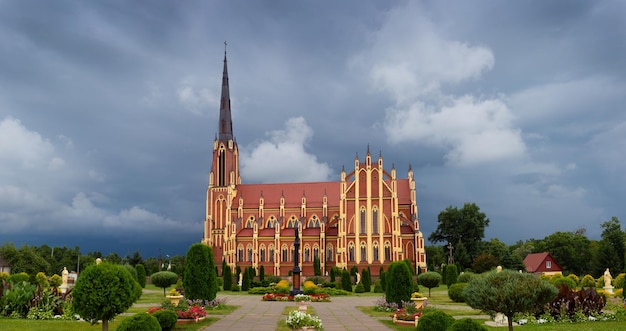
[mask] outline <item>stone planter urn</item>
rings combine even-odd
[[[167,295],[166,298],[168,298],[172,304],[172,305],[177,306],[178,306],[179,302],[183,297],[182,295]]]
[[[299,311],[301,311],[306,312],[308,307],[309,303],[308,301],[299,301],[298,303],[297,301]]]
[[[427,299],[426,297],[423,297],[419,298],[411,298],[411,302],[412,300],[415,304],[415,306],[418,310],[419,309],[424,305],[424,303]]]

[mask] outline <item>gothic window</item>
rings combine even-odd
[[[225,152],[223,148],[221,148],[219,152],[218,161],[218,186],[224,186],[225,184],[225,170],[226,166],[225,163],[226,161]]]
[[[270,217],[267,222],[266,228],[275,228],[276,224],[276,220],[274,216],[270,216]]]
[[[360,212],[360,233],[362,234],[366,233],[366,212],[365,207],[361,207]]]
[[[327,247],[327,261],[333,262],[333,246],[332,244],[328,244]]]
[[[360,245],[360,255],[361,261],[366,261],[367,259],[367,254],[366,245],[364,241],[362,241]]]
[[[238,254],[237,258],[239,262],[244,262],[244,250],[243,245],[240,244],[237,250]]]
[[[284,262],[288,262],[289,260],[288,253],[288,249],[286,244],[283,244],[282,248],[281,249],[281,261]]]
[[[274,246],[272,243],[269,247],[269,260],[270,262],[274,262],[274,257],[275,253]]]
[[[304,261],[302,262],[310,262],[311,260],[311,254],[310,248],[307,243],[304,248]]]
[[[355,246],[353,242],[350,242],[348,246],[348,259],[350,262],[354,262],[355,260]]]
[[[296,218],[295,216],[291,216],[289,220],[287,222],[287,226],[285,227],[290,228],[294,228],[296,224]]]
[[[315,215],[313,216],[312,216],[308,223],[308,228],[319,228],[320,226],[320,221]]]
[[[378,213],[378,209],[375,205],[372,212],[372,233],[377,234],[379,233]]]
[[[252,247],[249,243],[249,245],[247,245],[247,260],[248,262],[252,262],[252,258],[253,252]]]
[[[259,254],[259,258],[260,262],[265,262],[266,260],[266,250],[264,245],[262,244],[260,247]]]
[[[379,246],[377,241],[376,240],[373,244],[373,260],[375,261],[379,261]]]
[[[246,228],[253,228],[254,220],[255,220],[254,216],[250,216],[247,221],[245,227]]]
[[[315,244],[313,248],[313,256],[314,258],[317,257],[319,258],[319,248],[317,244]]]
[[[389,241],[386,241],[384,245],[385,255],[385,261],[390,261],[391,259],[391,247]]]

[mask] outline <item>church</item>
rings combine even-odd
[[[319,257],[322,275],[334,267],[349,269],[356,265],[361,270],[369,266],[373,275],[378,275],[381,265],[386,269],[391,262],[409,259],[416,270],[426,271],[426,258],[423,235],[419,226],[415,182],[413,172],[409,166],[407,178],[397,178],[395,167],[385,171],[382,155],[373,158],[368,146],[364,161],[355,157],[352,169],[342,169],[339,181],[265,184],[247,184],[242,182],[240,171],[238,146],[233,131],[226,52],[224,58],[221,97],[219,112],[218,133],[213,143],[212,161],[206,195],[206,208],[203,243],[211,247],[219,269],[223,258],[233,270],[237,265],[243,268],[250,266],[258,271],[262,265],[266,275],[286,276],[294,268],[294,254],[298,254],[299,266],[303,276],[314,276],[314,259]],[[297,230],[300,250],[294,252]]]

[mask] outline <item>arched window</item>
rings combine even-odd
[[[354,262],[355,260],[355,246],[353,242],[350,242],[348,246],[348,259],[350,262]]]
[[[264,244],[262,244],[260,245],[259,254],[259,258],[260,262],[265,262],[266,260],[266,249]]]
[[[286,228],[294,228],[296,224],[297,219],[296,218],[296,217],[292,215],[287,222]]]
[[[313,255],[314,259],[315,257],[319,258],[319,247],[316,243],[313,248]]]
[[[266,228],[275,228],[276,224],[276,218],[274,216],[270,216],[267,222]]]
[[[333,250],[333,246],[332,244],[328,244],[327,247],[327,253],[326,260],[330,262],[334,261],[333,260],[333,255],[334,257]]]
[[[255,220],[254,216],[250,216],[247,221],[245,227],[246,228],[253,228],[253,225]]]
[[[274,246],[273,244],[270,244],[268,252],[269,252],[269,260],[270,262],[274,262],[275,259],[274,258],[275,253]]]
[[[244,249],[242,244],[239,244],[237,250],[238,254],[237,258],[238,262],[244,262]]]
[[[247,247],[247,260],[248,262],[252,262],[252,258],[253,254],[252,245],[248,244]]]
[[[362,261],[366,261],[367,259],[367,251],[365,241],[362,241],[360,245],[360,260]]]
[[[311,228],[319,228],[320,226],[320,220],[314,215],[309,219],[308,226],[306,227]]]
[[[379,261],[379,246],[377,241],[376,240],[373,244],[373,260],[375,261]]]
[[[366,228],[367,230],[366,223],[366,210],[364,206],[363,205],[360,209],[360,233],[362,234],[366,233]]]
[[[302,262],[310,262],[311,260],[311,252],[310,247],[307,243],[304,248],[304,261]]]
[[[286,244],[283,244],[281,248],[281,261],[284,262],[288,262],[289,260],[288,252],[288,248]]]
[[[385,261],[390,261],[391,259],[391,247],[389,241],[386,241],[384,245],[385,255]]]
[[[373,207],[372,216],[372,233],[377,234],[379,233],[378,213],[378,209],[377,206],[375,206]]]

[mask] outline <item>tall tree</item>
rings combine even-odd
[[[603,232],[602,233],[602,238],[599,243],[596,272],[609,268],[612,275],[617,275],[624,270],[625,246],[626,241],[624,233],[621,228],[621,223],[617,217],[612,217],[609,221],[602,223]]]
[[[184,269],[183,284],[186,298],[192,300],[200,299],[201,300],[211,300],[215,299],[217,292],[217,279],[214,259],[212,249],[202,243],[198,243],[190,246],[186,256],[188,267]]]
[[[479,247],[480,243],[484,237],[484,232],[490,221],[475,203],[465,203],[461,209],[450,206],[438,214],[438,225],[435,231],[427,238],[433,243],[441,242],[455,244],[461,242],[464,246],[471,258],[475,258],[479,252]]]

